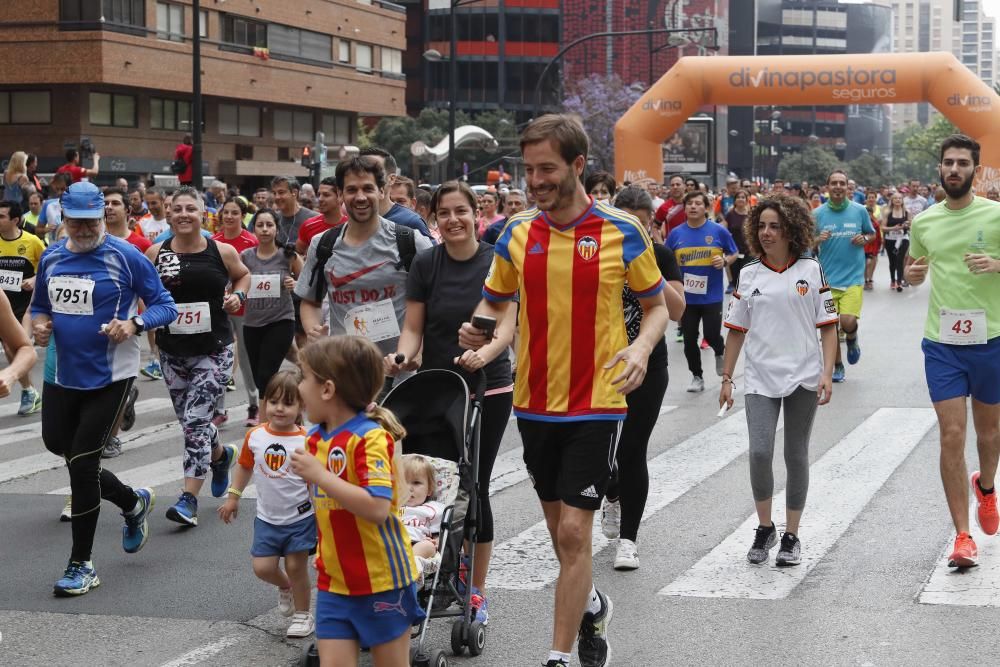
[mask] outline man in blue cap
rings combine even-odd
[[[101,454],[129,396],[139,365],[138,333],[171,323],[178,315],[171,295],[164,289],[153,265],[130,243],[106,233],[104,195],[89,181],[72,184],[61,198],[63,222],[68,238],[49,247],[39,263],[31,311],[35,343],[46,346],[51,336],[55,342],[55,365],[43,384],[42,438],[47,450],[65,458],[70,475],[73,543],[69,563],[62,578],[53,586],[56,597],[83,595],[100,584],[91,557],[102,497],[120,507],[124,517],[123,549],[132,554],[144,547],[148,534],[147,517],[156,499],[151,488],[132,489],[101,467]],[[140,297],[147,308],[141,317],[136,315]]]

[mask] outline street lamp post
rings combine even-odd
[[[192,133],[192,184],[200,191],[203,186],[202,153],[202,108],[201,69],[200,0],[193,0],[192,76],[192,120],[193,124]]]

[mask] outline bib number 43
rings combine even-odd
[[[985,344],[987,340],[987,321],[985,309],[954,310],[943,308],[940,311],[940,322],[939,339],[941,343],[955,345],[970,345]]]

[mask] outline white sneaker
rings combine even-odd
[[[601,525],[603,535],[609,539],[613,539],[618,537],[620,529],[620,502],[605,499],[602,506]]]
[[[686,391],[690,393],[699,393],[704,391],[704,381],[702,377],[693,377],[691,382],[689,386]]]
[[[65,504],[60,514],[60,522],[70,522],[72,519],[72,496],[67,496]]]
[[[315,630],[315,623],[314,618],[310,612],[295,612],[291,623],[286,632],[286,637],[291,638],[304,638],[312,635]]]
[[[294,611],[294,603],[291,588],[287,589],[279,588],[279,596],[278,611],[282,616],[289,617],[293,615]]]
[[[639,568],[637,549],[635,542],[625,539],[619,539],[614,564],[614,569],[619,570],[635,570]]]

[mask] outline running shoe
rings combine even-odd
[[[779,550],[776,556],[775,565],[779,567],[793,566],[801,564],[801,542],[796,536],[786,531],[782,536]]]
[[[130,390],[126,403],[121,424],[121,431],[128,431],[134,426],[136,419],[135,404],[137,400],[139,393],[138,389],[133,386]]]
[[[637,547],[634,541],[623,539],[619,539],[614,564],[614,569],[619,570],[637,570],[639,566]]]
[[[890,286],[890,290],[892,291],[897,290],[899,284],[895,281],[891,281]]]
[[[903,287],[902,283],[897,283],[895,287],[895,288],[897,292],[901,292],[903,291]]]
[[[707,340],[708,339],[703,338],[700,345],[700,349],[705,350],[705,349],[709,349],[710,346]]]
[[[948,567],[963,568],[973,567],[977,565],[978,550],[976,545],[969,533],[963,532],[957,535],[953,552],[949,557]]]
[[[70,561],[62,577],[55,583],[53,592],[56,597],[67,597],[84,595],[92,589],[98,587],[101,583],[94,568],[92,561],[71,561]]]
[[[486,598],[481,593],[478,588],[473,587],[473,593],[470,597],[470,606],[474,612],[473,620],[484,625],[488,625],[488,606]]]
[[[17,413],[20,416],[27,416],[36,413],[41,409],[42,403],[42,396],[33,386],[22,390],[19,406]]]
[[[304,638],[312,635],[315,630],[315,623],[314,618],[310,612],[295,612],[291,623],[286,632],[286,637],[291,638]]]
[[[547,661],[542,667],[567,667],[567,663],[565,661],[561,660],[552,659]]]
[[[995,535],[1000,524],[1000,514],[998,514],[997,501],[997,495],[995,489],[987,494],[982,492],[979,485],[980,471],[975,471],[971,477],[971,482],[977,502],[977,510],[976,515],[979,526],[986,535]]]
[[[676,336],[675,339],[677,343],[682,343],[684,342],[684,338],[682,330],[679,327],[676,332]]]
[[[596,615],[589,612],[584,613],[578,637],[578,651],[581,667],[603,667],[608,664],[611,656],[611,650],[607,638],[607,630],[613,615],[613,604],[610,597],[598,590],[597,594],[601,601],[601,611]]]
[[[211,463],[212,476],[211,487],[212,495],[217,498],[222,497],[226,492],[229,486],[230,474],[230,470],[235,463],[238,455],[238,451],[235,445],[223,445],[223,453],[218,460]]]
[[[849,364],[853,365],[857,364],[861,356],[861,349],[858,342],[857,335],[853,339],[849,338],[846,340],[847,354],[847,360]]]
[[[225,411],[221,413],[215,413],[211,420],[213,424],[218,428],[227,423],[228,419],[228,415]]]
[[[236,391],[236,387],[235,380],[231,377],[228,381],[226,385],[226,391],[229,392],[234,392]]]
[[[872,291],[873,289],[873,285],[872,281],[866,280],[863,287],[864,291]]]
[[[702,377],[694,376],[689,386],[686,391],[690,393],[699,393],[704,391],[704,381]]]
[[[617,499],[613,501],[606,498],[602,506],[601,517],[601,527],[603,535],[609,539],[613,539],[619,537],[620,523],[620,503]]]
[[[122,530],[123,534],[122,540],[123,548],[126,553],[135,553],[142,549],[149,536],[148,517],[155,503],[155,492],[150,488],[140,488],[135,490],[138,497],[138,504],[134,516],[124,512],[125,523]]]
[[[755,536],[752,546],[747,554],[747,560],[752,564],[760,564],[767,561],[769,552],[778,542],[776,528],[772,522],[772,526],[758,526],[755,530]]]
[[[101,454],[101,459],[109,459],[119,457],[122,453],[122,444],[119,438],[115,436],[110,436]]]
[[[72,518],[72,496],[67,496],[65,504],[60,514],[59,522],[71,522]]]
[[[260,424],[259,415],[259,406],[255,405],[249,405],[247,411],[247,416],[245,424],[248,427],[255,427]]]
[[[835,383],[841,383],[845,381],[845,368],[843,364],[837,363],[835,366],[832,376],[832,381]]]
[[[294,603],[291,588],[279,588],[279,601],[277,609],[282,616],[288,617],[292,616],[295,611],[294,608]]]
[[[140,370],[142,375],[152,380],[159,380],[164,379],[159,361],[151,360],[145,367]]]
[[[185,491],[180,496],[178,500],[174,505],[167,509],[166,516],[167,519],[187,526],[197,526],[198,522],[198,499],[192,494]]]
[[[717,375],[721,377],[724,372],[724,355],[716,355],[715,360],[715,364]]]

